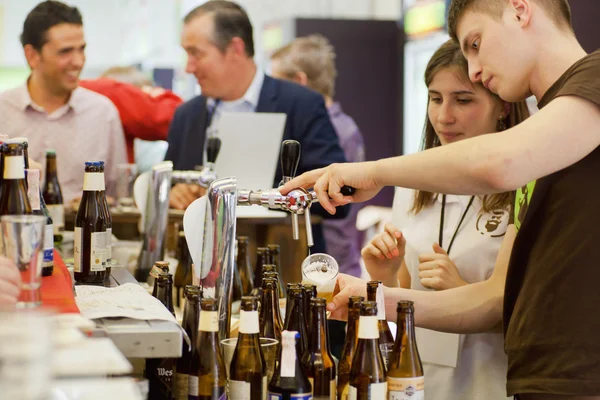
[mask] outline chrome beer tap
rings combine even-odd
[[[172,178],[172,183],[176,184],[177,183],[196,184],[204,188],[208,188],[212,182],[218,179],[215,169],[215,163],[221,147],[221,140],[216,137],[209,137],[206,144],[207,161],[201,170],[197,171],[196,170],[182,171],[173,171]]]

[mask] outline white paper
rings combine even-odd
[[[159,300],[153,297],[143,288],[139,285],[134,283],[127,283],[114,288],[108,288],[96,286],[76,286],[76,303],[83,317],[90,319],[96,319],[110,317],[124,317],[143,320],[161,320],[170,321],[176,323],[175,317],[169,312]]]
[[[285,127],[286,113],[237,113],[225,112],[219,117],[217,135],[222,141],[221,149],[215,164],[215,169],[221,177],[235,176],[238,183],[238,188],[245,189],[266,189],[272,187],[276,169],[280,167],[279,159],[281,143]]]
[[[55,380],[52,384],[50,400],[104,400],[108,399],[115,400],[141,400],[145,398],[142,395],[137,382],[132,378],[114,378],[110,379],[102,378],[96,378],[92,379]]]
[[[419,352],[422,362],[431,363],[456,368],[459,353],[460,335],[456,334],[444,333],[416,327],[415,330]]]
[[[108,375],[122,375],[130,373],[134,370],[131,365],[118,349],[110,338],[90,338],[56,350],[53,354],[52,359],[52,367],[53,375],[57,377],[105,376]]]
[[[136,206],[141,214],[141,216],[138,225],[139,232],[143,234],[144,228],[143,224],[146,208],[147,198],[148,194],[149,186],[151,182],[151,177],[152,171],[146,171],[138,176],[138,177],[135,181],[133,191],[134,199]]]

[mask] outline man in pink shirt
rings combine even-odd
[[[127,162],[125,141],[118,111],[108,98],[78,86],[80,74],[85,62],[85,42],[81,15],[77,9],[56,1],[46,1],[38,4],[28,15],[24,23],[21,39],[26,59],[32,73],[24,85],[0,94],[0,119],[3,123],[2,132],[10,137],[24,136],[29,139],[29,156],[39,162],[45,161],[45,151],[50,148],[56,150],[58,161],[58,174],[66,203],[80,196],[83,187],[84,161],[101,160],[106,162],[105,179],[108,194],[115,194],[118,164]]]

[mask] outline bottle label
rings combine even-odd
[[[313,399],[311,393],[304,393],[302,394],[290,394],[289,397],[285,397],[286,398],[297,400],[308,400]],[[285,399],[283,395],[275,392],[268,392],[267,400],[280,400]]]
[[[54,235],[62,234],[64,230],[64,205],[48,205],[47,203],[47,208],[50,215],[53,221],[54,227]]]
[[[229,382],[229,398],[232,400],[251,400],[251,383],[247,382],[231,380]]]
[[[25,171],[24,156],[6,156],[4,159],[4,168],[3,179],[25,179]]]
[[[377,316],[379,320],[386,320],[385,301],[383,287],[382,283],[379,283],[376,294],[377,310]]]
[[[240,314],[240,325],[239,332],[245,334],[254,334],[259,333],[259,320],[258,311],[250,311],[248,312],[241,309]]]
[[[106,233],[106,244],[105,242],[106,248],[106,257],[107,267],[111,267],[112,261],[112,228],[107,228]]]
[[[400,378],[388,377],[387,379],[389,391],[389,400],[424,400],[424,385],[425,387],[424,377],[404,378]]]
[[[27,172],[27,194],[31,207],[33,211],[37,211],[41,210],[41,205],[39,187],[39,170],[29,169]]]
[[[47,224],[45,228],[44,237],[43,261],[43,267],[50,267],[54,265],[54,261],[53,252],[54,248],[53,233],[53,224]]]
[[[336,400],[337,390],[336,380],[335,379],[330,381],[329,388],[329,393],[324,395],[322,394],[316,394],[315,392],[314,379],[312,378],[308,378],[309,381],[313,390],[313,400]]]
[[[105,186],[104,173],[94,173],[86,172],[84,175],[84,180],[83,191],[105,191]]]
[[[366,398],[375,400],[376,399],[387,399],[387,382],[382,383],[373,383],[369,385],[365,391],[359,389],[351,385],[349,386],[348,395],[348,400],[354,400]]]
[[[90,271],[94,272],[101,271],[105,271],[105,248],[104,244],[105,240],[105,232],[92,232],[90,240]]]
[[[219,320],[217,311],[202,311],[200,314],[199,330],[206,332],[219,332]]]
[[[295,371],[297,357],[296,350],[296,342],[295,335],[292,337],[289,337],[293,335],[286,331],[282,335],[281,358],[281,364],[280,377],[296,377],[296,369]],[[311,386],[312,388],[312,381]]]
[[[379,339],[378,321],[376,316],[360,316],[359,325],[359,334],[358,339]]]
[[[198,399],[199,385],[199,381],[198,376],[190,375],[188,375],[188,389],[187,393],[188,395],[187,399],[190,400],[194,400]]]
[[[165,358],[161,359],[148,359],[146,362],[146,375],[149,382],[149,392],[156,396],[156,398],[167,399],[171,399],[173,395],[173,387],[175,359],[169,358]]]
[[[175,373],[174,392],[174,400],[188,400],[189,381],[189,374]]]
[[[82,233],[82,227],[75,227],[74,230],[74,272],[82,272]]]

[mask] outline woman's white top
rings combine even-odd
[[[503,334],[496,333],[459,335],[442,333],[417,328],[417,341],[425,372],[425,398],[431,400],[457,399],[466,400],[487,400],[506,399],[507,358],[503,348]],[[498,210],[491,213],[480,213],[483,201],[476,196],[457,233],[449,256],[456,266],[463,280],[469,283],[484,281],[491,276],[500,246],[506,232],[509,215],[508,210]],[[405,259],[411,278],[411,289],[428,290],[421,285],[418,275],[419,255],[425,253],[433,253],[432,243],[438,242],[442,204],[442,195],[430,206],[426,207],[416,215],[411,211],[415,191],[397,187],[394,200],[393,223],[403,234],[407,241]],[[447,252],[448,246],[471,197],[447,195],[446,200],[443,237],[443,247]]]

